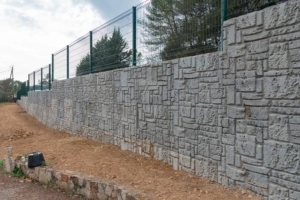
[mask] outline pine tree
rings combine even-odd
[[[97,41],[93,48],[92,56],[93,66],[93,73],[97,72],[109,70],[122,67],[128,67],[130,64],[130,60],[132,52],[128,47],[127,43],[121,34],[120,29],[114,29],[111,37],[110,38],[105,34],[101,39]],[[82,58],[79,64],[77,65],[76,76],[84,75],[90,73],[90,67],[89,54]]]
[[[220,17],[221,13],[219,0],[209,0],[211,1],[203,0],[152,0],[151,4],[148,8],[148,13],[145,20],[141,22],[145,25],[144,43],[148,46],[150,51],[160,51],[160,56],[162,60],[165,60],[204,53],[216,50],[220,39]]]

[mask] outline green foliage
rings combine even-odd
[[[217,49],[220,38],[220,22],[221,12],[219,0],[213,0],[209,1],[203,0],[152,0],[146,16],[146,20],[140,22],[144,24],[144,26],[146,35],[144,43],[152,50],[160,50],[160,56],[162,60],[167,60],[180,57],[195,55],[201,53],[206,53]]]
[[[25,176],[21,168],[17,167],[15,167],[15,168],[11,174],[13,177],[21,178]]]
[[[54,180],[51,180],[47,182],[46,187],[49,188],[55,188],[56,184],[55,186],[55,182],[52,181]]]
[[[0,160],[0,168],[2,169],[4,165],[4,160]]]
[[[15,167],[13,171],[10,173],[4,170],[4,160],[0,160],[0,169],[2,169],[4,173],[13,177],[21,178],[25,177],[25,174],[23,173],[22,168],[18,167]]]
[[[38,85],[37,83],[36,88],[40,88],[42,83],[43,89],[43,90],[48,89],[49,85],[50,75],[48,72],[47,74],[44,74],[43,78],[42,76],[42,80],[38,80]]]
[[[1,80],[0,81],[0,102],[7,102],[12,101],[14,92],[13,81],[12,79],[8,78],[9,79]]]
[[[128,67],[130,63],[130,60],[132,52],[131,50],[128,50],[128,45],[121,34],[120,29],[114,29],[111,37],[104,35],[101,39],[97,41],[93,48],[92,53],[93,51],[92,57],[93,63],[93,72],[98,72],[123,67]],[[76,72],[76,76],[80,76],[82,75],[89,74],[90,70],[90,56],[89,54],[82,58],[80,62],[77,66]]]
[[[15,80],[14,83],[14,91],[16,91],[20,90],[22,83],[21,81]]]
[[[7,78],[9,79],[0,80],[0,102],[11,102],[13,99],[15,93],[21,88],[22,82],[18,81],[19,80],[13,81],[13,79]]]
[[[221,0],[152,0],[150,5],[147,9],[148,12],[145,19],[138,21],[144,27],[143,34],[144,41],[150,52],[157,51],[159,52],[159,59],[166,60],[217,51],[219,45],[221,33]],[[236,0],[234,1],[228,1],[228,19],[259,10],[277,3],[287,1],[285,0]]]

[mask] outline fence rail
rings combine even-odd
[[[52,69],[51,64],[49,64],[35,71],[28,75],[28,80],[26,84],[28,89],[26,90],[31,91],[39,91],[50,90],[52,81],[51,80],[51,73]]]
[[[266,7],[287,1],[287,0],[190,0],[184,1],[180,0],[147,0],[142,3],[89,32],[63,48],[52,55],[51,60],[51,64],[35,71],[28,75],[28,90],[47,90],[51,89],[51,81],[67,79],[77,76],[109,70],[113,69],[152,63],[177,58],[217,51],[220,47],[222,24],[225,20],[255,11],[260,10]]]

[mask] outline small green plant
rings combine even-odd
[[[73,190],[76,191],[83,188],[81,187],[83,186],[78,185],[80,184],[76,184],[75,183],[74,188]]]
[[[2,169],[4,165],[4,161],[2,160],[0,160],[0,168]]]
[[[15,167],[15,168],[11,174],[13,177],[21,178],[25,176],[21,168],[17,167]]]
[[[55,184],[53,180],[51,180],[47,182],[46,187],[49,188],[51,187],[52,188],[56,187],[55,186]]]

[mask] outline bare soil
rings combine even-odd
[[[146,195],[153,199],[169,200],[173,199],[188,200],[202,199],[207,200],[232,200],[251,199],[263,199],[245,190],[232,189],[212,182],[204,178],[189,174],[183,171],[176,171],[170,166],[154,159],[144,157],[132,152],[126,151],[122,151],[119,147],[69,135],[69,134],[49,128],[41,123],[33,117],[29,115],[17,104],[0,104],[0,158],[5,158],[5,148],[9,146],[13,147],[14,157],[35,151],[39,151],[43,152],[46,162],[53,167],[57,169],[64,169],[91,175],[104,180],[111,181],[119,185],[125,186],[130,191],[137,191]]]

